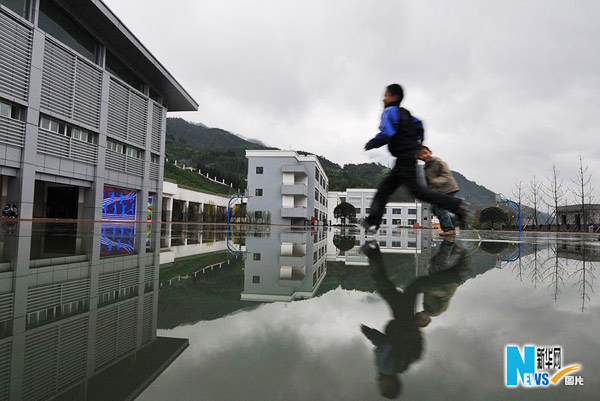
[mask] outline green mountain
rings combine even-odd
[[[176,160],[199,169],[204,173],[208,173],[221,179],[225,179],[227,183],[233,183],[234,188],[242,189],[246,187],[247,163],[245,156],[245,149],[275,149],[255,141],[246,139],[222,129],[206,127],[206,125],[188,122],[180,118],[168,118],[167,123],[166,155],[170,162]],[[385,175],[390,169],[378,163],[347,164],[343,166],[329,160],[322,156],[318,156],[321,163],[329,179],[329,190],[334,191],[342,191],[348,188],[373,188]],[[477,208],[493,204],[495,200],[495,194],[486,188],[471,181],[458,172],[453,172],[461,190],[458,195],[472,203]],[[390,200],[410,202],[415,199],[402,187]],[[182,179],[174,175],[172,169],[165,169],[165,177],[177,180]],[[303,155],[309,152],[297,151]]]

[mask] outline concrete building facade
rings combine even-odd
[[[279,236],[278,240],[267,236],[248,236],[246,240],[247,257],[244,262],[244,290],[241,295],[241,300],[249,301],[272,302],[280,301],[289,302],[295,299],[304,299],[314,297],[326,274],[327,232],[318,228],[313,234],[310,230],[294,231],[283,231],[272,234]]]
[[[431,216],[429,204],[418,202],[388,202],[382,221],[381,228],[408,227],[412,227],[416,224],[422,227],[431,227]],[[351,203],[356,209],[356,220],[368,216],[370,212],[370,206],[377,191],[376,189],[358,188],[349,188],[343,192],[330,192],[328,203],[328,219],[334,224],[342,224],[341,219],[335,219],[334,212],[336,206],[343,202]]]
[[[600,224],[600,204],[586,204],[583,208],[580,203],[579,205],[575,205],[559,206],[557,211],[558,219],[558,223],[563,229],[588,230],[588,226],[593,226],[595,230]]]
[[[154,215],[160,219],[166,120],[166,111],[197,111],[197,104],[185,90],[101,1],[47,0],[0,0],[0,202],[16,204],[21,218],[81,218],[99,220],[105,218],[145,219],[150,206]],[[123,200],[129,202],[124,211]]]
[[[328,197],[328,179],[317,157],[313,155],[301,155],[293,151],[269,150],[247,150],[246,155],[248,162],[248,173],[247,184],[250,197],[247,204],[247,210],[249,215],[254,217],[255,222],[285,225],[303,225],[313,217],[317,220],[318,224],[322,224],[327,217]]]

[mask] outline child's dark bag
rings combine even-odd
[[[389,141],[389,149],[393,156],[398,157],[402,155],[412,154],[411,157],[415,157],[414,153],[424,140],[424,128],[421,120],[411,115],[409,111],[402,107],[399,107],[400,112],[399,114],[400,120],[396,128],[396,132]]]

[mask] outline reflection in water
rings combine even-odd
[[[380,393],[387,398],[397,398],[402,390],[402,383],[397,375],[407,370],[411,364],[421,358],[423,347],[421,329],[428,326],[432,319],[447,310],[451,298],[469,270],[470,263],[467,250],[449,241],[444,241],[436,254],[432,257],[429,270],[430,275],[416,278],[405,287],[403,291],[399,291],[388,277],[382,254],[376,241],[365,243],[361,249],[369,260],[369,266],[377,291],[390,307],[394,318],[387,323],[384,333],[361,324],[361,331],[375,346],[375,357],[378,373],[377,380]],[[416,296],[423,292],[423,310],[417,313]]]
[[[10,222],[4,223],[0,243],[0,251],[3,255],[0,281],[0,399],[21,400],[51,399],[59,395],[63,399],[130,399],[140,393],[187,345],[188,341],[156,337],[158,286],[159,251],[152,251],[151,242],[158,240],[158,231],[150,225],[129,223],[117,224]],[[134,232],[144,232],[148,238],[137,243]]]
[[[246,243],[247,255],[244,265],[244,290],[241,295],[241,300],[266,302],[277,301],[290,301],[314,296],[325,276],[327,268],[326,263],[326,231],[320,230],[313,231],[301,231],[281,232],[278,239],[253,235],[247,236]]]
[[[158,302],[158,328],[168,329],[169,335],[190,338],[191,348],[140,397],[144,400],[172,399],[174,392],[182,399],[300,400],[305,399],[381,399],[373,387],[373,343],[375,347],[376,372],[388,397],[394,395],[393,377],[401,377],[403,398],[412,400],[483,399],[556,399],[567,393],[507,392],[503,386],[502,351],[507,342],[560,343],[573,359],[581,362],[590,372],[600,368],[583,344],[599,345],[594,336],[599,323],[579,313],[582,294],[577,284],[584,272],[589,283],[593,265],[589,243],[580,242],[589,252],[566,260],[567,249],[560,251],[564,241],[551,236],[528,236],[524,241],[491,233],[481,240],[467,232],[457,242],[441,241],[426,230],[387,231],[375,237],[379,266],[359,250],[368,241],[356,231],[315,230],[308,231],[256,226],[238,227],[228,237],[236,252],[229,251],[225,230],[195,225],[162,225],[160,295]],[[586,313],[596,301],[589,286],[586,291]],[[562,302],[547,302],[548,290]],[[456,385],[457,380],[468,383],[468,388]],[[276,379],[277,386],[264,385]]]

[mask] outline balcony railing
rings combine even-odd
[[[281,187],[281,194],[284,195],[296,195],[307,196],[307,185],[305,184],[292,184],[294,185],[283,184]]]
[[[281,216],[284,218],[307,218],[308,214],[307,207],[300,206],[298,207],[282,207],[281,210]]]

